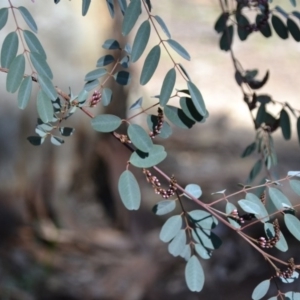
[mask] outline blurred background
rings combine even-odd
[[[46,141],[41,147],[34,147],[25,139],[34,133],[37,116],[35,101],[37,86],[34,91],[31,102],[24,112],[18,109],[15,95],[8,94],[5,89],[6,73],[0,75],[1,98],[0,125],[0,300],[79,300],[226,299],[249,299],[254,287],[262,280],[270,277],[272,273],[262,258],[232,232],[221,225],[214,231],[225,241],[209,261],[202,261],[206,277],[204,290],[200,294],[188,292],[184,278],[184,260],[168,255],[167,248],[158,238],[160,228],[166,219],[153,214],[150,209],[160,200],[139,170],[134,170],[142,190],[142,208],[136,212],[128,212],[121,203],[117,189],[118,178],[125,167],[130,153],[107,135],[101,135],[91,130],[90,119],[79,111],[66,122],[65,126],[74,127],[76,132],[59,148]],[[191,62],[184,61],[175,52],[171,52],[176,61],[183,64],[193,81],[201,91],[210,115],[205,124],[198,124],[188,131],[174,128],[172,137],[167,140],[157,140],[167,148],[168,158],[159,166],[169,175],[173,174],[182,186],[192,183],[200,184],[203,192],[202,201],[210,202],[218,198],[210,194],[226,188],[229,193],[238,190],[237,183],[246,181],[250,170],[257,158],[240,159],[241,152],[255,139],[252,121],[234,77],[234,70],[229,53],[219,50],[219,37],[212,27],[221,12],[218,0],[153,1],[153,14],[162,17],[175,40],[180,42],[191,55]],[[57,6],[51,1],[28,1],[14,0],[13,6],[25,5],[32,14],[39,28],[38,37],[45,49],[54,75],[54,84],[66,92],[71,88],[75,95],[82,89],[85,74],[94,69],[98,58],[106,53],[101,46],[107,38],[118,39],[122,46],[133,41],[134,30],[127,40],[121,37],[118,28],[121,22],[118,8],[114,21],[110,18],[105,1],[93,1],[87,16],[81,17],[81,1],[62,0]],[[300,86],[298,82],[300,65],[300,46],[291,37],[284,41],[273,33],[272,38],[266,39],[259,33],[251,34],[245,43],[234,38],[234,51],[245,69],[259,69],[261,79],[268,69],[271,78],[260,92],[272,95],[275,100],[286,102],[299,109]],[[139,86],[139,76],[146,53],[159,41],[153,31],[148,50],[130,69],[133,77],[132,83],[125,88],[109,82],[114,94],[112,104],[106,108],[96,107],[92,113],[113,113],[123,117],[138,111],[128,112],[128,107],[143,95],[145,108],[153,103],[151,96],[159,94],[166,71],[172,67],[169,57],[163,51],[160,64],[153,77],[145,87]],[[276,170],[279,177],[285,177],[287,170],[300,170],[299,147],[294,118],[291,114],[292,125],[292,141],[284,141],[279,129],[274,135],[279,164]],[[299,244],[287,234],[286,238],[292,243],[289,253],[279,254],[282,259],[299,256]],[[0,32],[1,44],[7,34],[15,30],[16,26],[10,13],[8,24]],[[288,0],[273,2],[289,11],[293,10]],[[300,290],[295,284],[283,287],[283,291]],[[186,88],[185,82],[179,78],[176,89]],[[145,124],[145,115],[140,115],[134,122]],[[256,238],[263,228],[256,227],[251,233]],[[18,14],[19,27],[28,29]],[[0,8],[9,6],[7,1],[1,1]],[[139,24],[147,18],[144,12],[139,19]],[[273,114],[277,114],[280,108],[274,105]],[[190,210],[196,207],[191,203],[185,203]],[[291,201],[300,201],[291,194]],[[270,295],[277,294],[274,287]]]

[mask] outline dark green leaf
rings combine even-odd
[[[283,137],[287,140],[289,140],[291,137],[291,128],[289,116],[287,112],[283,109],[282,108],[280,115],[280,124],[282,131]]]
[[[129,137],[131,141],[135,147],[143,152],[148,153],[151,149],[153,146],[152,140],[151,139],[148,133],[140,126],[136,124],[131,124],[128,126],[128,130],[127,132]]]
[[[51,100],[55,100],[57,97],[57,93],[50,79],[47,77],[41,74],[39,74],[38,77],[38,81],[42,89],[47,95]]]
[[[256,100],[262,104],[266,104],[272,102],[272,98],[268,95],[258,95],[256,99]]]
[[[220,40],[220,49],[226,51],[230,50],[233,38],[233,25],[231,25],[224,29],[224,30]]]
[[[270,279],[262,281],[260,284],[257,285],[252,294],[252,299],[255,300],[259,300],[264,297],[267,293],[269,289],[270,285]]]
[[[151,1],[149,0],[145,0],[146,3],[149,11],[150,13],[152,8]]]
[[[129,108],[129,110],[131,110],[135,109],[140,108],[142,107],[143,97],[140,97],[139,99],[132,104]]]
[[[25,40],[28,47],[31,52],[37,52],[45,59],[47,58],[46,54],[41,44],[36,36],[31,32],[27,30],[23,30],[23,35]]]
[[[36,52],[31,52],[30,54],[30,58],[33,65],[38,74],[41,74],[48,77],[48,78],[53,79],[53,75],[51,70],[49,66],[43,56]]]
[[[49,97],[41,90],[39,90],[37,97],[37,111],[40,118],[44,123],[47,123],[52,121],[54,115],[54,111],[52,103]]]
[[[25,59],[23,54],[21,54],[14,58],[15,59],[11,62],[10,67],[7,75],[6,86],[6,90],[9,92],[13,93],[17,91],[22,81],[24,75],[25,69]]]
[[[101,114],[103,115],[99,115],[92,119],[91,124],[94,130],[101,132],[111,132],[115,130],[121,125],[122,121],[120,118],[114,115],[106,114]]]
[[[180,255],[183,251],[186,245],[186,233],[184,229],[183,229],[179,231],[174,238],[170,243],[168,246],[168,250],[171,255],[175,256],[175,257]]]
[[[152,210],[156,215],[164,215],[172,211],[176,208],[176,201],[174,200],[165,200],[158,202],[152,209]]]
[[[139,186],[137,181],[132,172],[128,170],[125,170],[121,175],[119,179],[118,186],[118,190],[122,201],[125,207],[129,210],[138,210],[140,206],[141,200],[141,194]]]
[[[200,115],[205,116],[207,112],[203,98],[200,92],[194,83],[190,81],[187,81],[187,85],[193,102],[197,110],[200,114]]]
[[[142,71],[140,79],[140,84],[143,85],[144,85],[150,80],[154,73],[156,69],[159,62],[161,51],[160,47],[159,45],[155,45],[150,51],[145,60]]]
[[[248,184],[252,182],[260,172],[262,167],[262,161],[260,158],[254,165],[250,172],[249,176],[247,180],[247,182]]]
[[[162,85],[159,100],[160,98],[160,104],[161,106],[165,106],[169,100],[169,98],[170,98],[175,85],[176,77],[176,72],[174,68],[173,68],[169,70],[165,77]]]
[[[66,127],[59,127],[59,132],[60,130],[61,135],[66,136],[70,136],[74,133],[75,129],[74,128]]]
[[[106,3],[110,14],[113,19],[114,17],[114,0],[106,0]]]
[[[102,91],[102,105],[104,106],[108,106],[110,104],[112,97],[112,90],[108,88],[104,88]]]
[[[92,81],[101,77],[107,74],[107,70],[102,68],[97,68],[99,69],[96,69],[86,74],[85,79],[83,80],[88,81]]]
[[[300,31],[298,26],[292,19],[288,18],[287,21],[287,26],[288,30],[291,34],[295,41],[299,42],[300,40]]]
[[[149,152],[150,153],[145,153],[139,150],[137,150],[131,154],[130,161],[131,164],[137,167],[142,168],[149,168],[158,164],[164,160],[166,158],[167,154],[165,151],[163,146],[159,145],[153,145],[153,146]]]
[[[300,222],[298,218],[291,214],[285,214],[284,216],[284,220],[285,224],[289,231],[296,239],[300,241]]]
[[[106,55],[104,56],[103,56],[98,59],[96,67],[101,67],[111,64],[115,60],[113,56],[111,55]]]
[[[178,63],[178,65],[184,74],[186,76],[187,80],[191,81],[190,77],[183,66],[182,67],[181,63]]]
[[[155,19],[158,23],[163,31],[170,40],[171,36],[171,35],[167,27],[162,18],[157,15],[153,17],[155,18]]]
[[[149,20],[145,20],[140,26],[137,32],[133,43],[131,55],[131,58],[133,62],[136,62],[140,57],[143,53],[148,43],[150,35],[151,29],[150,23]]]
[[[177,215],[170,217],[164,224],[161,229],[159,236],[160,240],[167,243],[168,242],[172,240],[177,234],[180,230],[182,226],[182,218],[180,215]]]
[[[18,93],[18,107],[21,109],[25,109],[29,101],[31,96],[32,86],[32,80],[30,76],[24,78],[20,86]]]
[[[37,33],[37,31],[38,29],[36,24],[31,14],[30,13],[25,7],[21,6],[17,8],[19,9],[19,10],[23,17],[23,18],[29,27],[33,32]]]
[[[131,1],[125,12],[125,13],[122,25],[122,33],[124,36],[128,35],[134,26],[141,12],[141,0],[131,0]]]
[[[200,115],[195,106],[191,98],[185,97],[181,97],[180,100],[180,106],[185,114],[186,114],[186,116],[192,120],[199,122],[201,122],[204,118],[204,117]]]
[[[102,46],[102,48],[112,50],[116,49],[120,49],[120,46],[118,41],[113,39],[110,39],[106,40]]]
[[[122,13],[124,15],[127,8],[127,4],[126,0],[118,0],[119,5]]]
[[[26,139],[32,144],[32,145],[37,146],[41,145],[44,141],[45,139],[45,137],[35,136],[31,136]]]
[[[292,6],[296,7],[297,5],[296,0],[290,0],[290,2],[292,5]]]
[[[258,27],[260,32],[261,32],[264,37],[268,38],[272,36],[272,34],[271,27],[269,23],[266,19],[264,15],[260,14],[259,13],[256,17],[256,23]]]
[[[178,127],[180,128],[187,129],[192,127],[195,123],[195,122],[186,116],[182,110],[176,107],[168,105],[167,104],[164,108],[164,113],[167,118],[174,124]]]
[[[82,16],[85,16],[87,14],[91,1],[92,0],[82,0]]]
[[[1,8],[0,11],[0,30],[6,25],[8,17],[8,8],[4,7],[6,8]]]
[[[120,84],[121,85],[126,85],[130,84],[131,80],[131,76],[129,72],[125,71],[120,71],[115,74],[114,75],[113,77],[115,78],[116,82]]]
[[[189,289],[190,290],[194,292],[199,292],[202,290],[204,283],[205,277],[204,272],[199,260],[198,259],[194,254],[188,261],[185,270],[185,277],[187,285]]]
[[[1,66],[4,68],[9,68],[12,61],[15,59],[18,49],[19,42],[17,33],[15,32],[10,32],[5,38],[2,45],[1,52]]]
[[[288,37],[288,31],[286,26],[280,18],[273,14],[271,19],[273,27],[278,36],[283,39],[287,39]]]
[[[227,13],[222,13],[217,20],[215,24],[214,29],[219,33],[223,32],[226,28],[226,24],[228,19],[229,14]]]
[[[241,156],[242,158],[246,157],[250,155],[255,151],[256,147],[256,142],[251,143],[250,145],[248,145],[244,151]]]
[[[261,104],[257,112],[255,123],[256,123],[256,128],[259,128],[262,123],[264,123],[266,114],[265,105],[263,104]]]
[[[238,35],[241,41],[245,41],[250,33],[249,29],[248,31],[248,25],[249,27],[250,23],[246,17],[240,13],[238,13],[237,15],[236,13],[236,18],[238,25]]]
[[[188,52],[176,41],[172,39],[169,39],[165,41],[170,45],[171,48],[177,52],[180,56],[189,61],[190,60],[190,56]]]
[[[129,68],[130,64],[130,57],[129,55],[125,55],[120,61],[119,64],[124,68]]]
[[[300,117],[298,117],[297,122],[297,128],[298,140],[300,144]]]
[[[172,133],[172,130],[169,124],[164,120],[163,125],[161,129],[159,135],[158,133],[158,137],[165,139],[169,137]],[[149,129],[153,132],[154,132],[155,128],[158,124],[158,117],[155,115],[148,115],[147,118],[147,122]]]

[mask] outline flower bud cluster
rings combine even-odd
[[[288,261],[289,264],[287,269],[285,271],[281,271],[280,269],[277,270],[276,275],[278,277],[282,277],[286,279],[291,278],[296,268],[295,264],[294,263],[294,259],[292,258],[291,257]]]
[[[101,100],[102,96],[100,92],[101,91],[95,90],[91,98],[89,106],[91,107],[95,107]]]
[[[158,122],[156,126],[154,128],[153,132],[150,132],[149,134],[151,138],[153,138],[158,135],[161,131],[162,125],[163,127],[164,117],[163,112],[161,108],[159,106],[158,111]]]
[[[277,219],[275,219],[275,221],[273,223],[274,230],[275,232],[275,236],[269,239],[267,239],[264,237],[259,237],[257,241],[260,246],[260,247],[265,248],[273,248],[279,240],[280,236],[280,231],[279,224]]]

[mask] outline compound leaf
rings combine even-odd
[[[160,47],[158,44],[151,49],[146,58],[144,63],[140,79],[140,84],[143,85],[144,85],[150,80],[154,73],[156,69],[159,62],[161,51]]]
[[[203,269],[198,258],[194,255],[188,260],[188,261],[185,268],[185,277],[187,285],[189,289],[190,290],[194,292],[199,292],[202,290],[204,283],[205,277]]]
[[[150,23],[149,20],[145,20],[140,26],[136,34],[133,44],[132,48],[131,57],[133,62],[137,61],[143,53],[148,43],[150,35],[151,29]]]
[[[91,124],[93,129],[99,132],[111,132],[115,130],[121,125],[122,121],[120,118],[114,115],[108,114],[101,114],[103,115],[99,115],[92,119]]]
[[[121,175],[119,179],[118,186],[119,193],[122,201],[125,207],[129,210],[135,210],[139,209],[141,201],[141,194],[139,186],[137,181],[132,172],[128,170],[125,170]]]

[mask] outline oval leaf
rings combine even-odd
[[[10,66],[7,76],[6,87],[7,91],[13,93],[17,91],[22,81],[24,75],[25,69],[25,59],[23,54],[20,54],[13,60]]]
[[[39,90],[37,97],[37,111],[39,116],[41,120],[45,123],[51,122],[53,118],[54,112],[53,106],[51,101],[47,95],[41,90]]]
[[[192,127],[195,123],[196,122],[192,120],[186,116],[182,110],[176,107],[168,105],[167,104],[164,108],[164,113],[167,118],[174,124],[178,127],[180,128],[187,129]]]
[[[153,17],[155,18],[155,19],[158,23],[163,31],[170,40],[171,36],[171,35],[166,25],[162,19],[162,18],[157,15]]]
[[[112,90],[108,88],[104,88],[102,91],[102,105],[104,106],[108,106],[110,104],[112,97]]]
[[[2,45],[1,52],[1,66],[4,68],[9,68],[12,61],[13,61],[17,54],[19,42],[17,33],[15,32],[10,32],[5,38]]]
[[[41,74],[39,74],[38,77],[38,81],[42,89],[47,95],[50,99],[54,101],[57,97],[57,93],[51,81],[48,77]]]
[[[157,215],[164,215],[172,211],[176,208],[176,201],[174,200],[165,200],[157,203],[152,209],[153,212]]]
[[[141,25],[138,30],[133,43],[131,55],[132,62],[134,62],[138,60],[143,53],[146,47],[149,40],[151,29],[151,28],[149,20],[145,20]]]
[[[144,152],[148,153],[151,149],[153,145],[152,141],[150,137],[146,131],[140,126],[136,124],[130,124],[127,132],[130,139],[136,148],[137,148],[143,152]]]
[[[175,257],[180,255],[184,250],[186,245],[186,231],[183,229],[179,231],[174,238],[170,243],[168,246],[168,250],[171,255],[175,256]]]
[[[92,81],[99,78],[103,76],[108,73],[107,72],[106,69],[101,68],[97,69],[96,69],[86,74],[85,79],[83,80],[88,81]]]
[[[8,8],[4,7],[6,8],[1,8],[0,11],[0,30],[6,25],[8,17]]]
[[[254,300],[258,300],[264,297],[268,291],[270,286],[270,280],[264,280],[259,284],[257,285],[252,294],[252,299]]]
[[[300,31],[298,26],[292,19],[288,18],[287,21],[287,26],[288,30],[291,34],[295,41],[299,42],[300,40]]]
[[[131,76],[129,72],[125,71],[120,71],[116,73],[113,77],[115,78],[116,82],[120,84],[121,85],[125,85],[129,84],[131,80]]]
[[[202,191],[199,185],[195,184],[189,184],[185,187],[185,191],[186,191],[190,194],[196,198],[198,198],[202,195]],[[187,194],[186,197],[190,198]]]
[[[243,210],[248,213],[257,214],[259,214],[260,210],[259,206],[255,203],[251,202],[252,201],[241,199],[243,200],[239,200],[238,203]]]
[[[139,209],[141,201],[141,194],[139,186],[137,181],[132,172],[128,170],[125,170],[121,175],[119,179],[118,186],[119,193],[122,201],[125,207],[129,210],[135,210]]]
[[[23,30],[23,35],[25,40],[28,47],[31,52],[35,52],[39,53],[45,60],[47,58],[46,54],[41,44],[36,36],[31,32],[27,30]]]
[[[92,119],[91,124],[94,130],[98,131],[99,132],[111,132],[115,130],[121,125],[122,121],[120,118],[114,115],[106,114],[101,114],[103,115],[99,115]]]
[[[154,73],[156,69],[159,62],[161,51],[160,47],[159,45],[155,45],[150,51],[145,60],[142,71],[140,79],[140,84],[143,85],[144,85],[150,80]]]
[[[182,57],[187,60],[189,61],[190,60],[190,56],[189,54],[179,43],[172,39],[169,39],[165,41],[170,45],[170,47],[174,50]]]
[[[36,23],[33,18],[29,11],[24,7],[22,6],[18,7],[18,8],[24,20],[32,31],[36,33],[38,29]]]
[[[159,100],[160,98],[160,104],[161,106],[165,106],[169,100],[171,95],[174,88],[175,83],[176,79],[176,72],[174,68],[173,68],[169,70],[164,79],[161,90]]]
[[[197,110],[200,114],[201,116],[205,116],[207,112],[203,98],[200,92],[196,86],[195,84],[190,81],[187,82],[188,89],[190,93],[192,100]]]
[[[122,33],[124,36],[128,35],[134,26],[141,12],[141,0],[132,0],[126,10],[125,13],[122,25]]]
[[[91,1],[92,0],[82,0],[82,16],[85,16],[87,14]]]
[[[194,254],[188,261],[185,268],[185,277],[187,285],[189,289],[190,290],[194,292],[200,292],[202,289],[204,284],[205,278],[204,274],[203,269],[198,259]]]
[[[300,195],[300,181],[296,180],[290,180],[290,182],[289,182],[291,187],[296,194]]]
[[[285,214],[284,216],[284,220],[285,224],[289,231],[296,239],[300,241],[300,222],[298,218],[291,214]]]
[[[161,241],[166,242],[168,242],[172,240],[177,234],[180,230],[182,226],[182,218],[180,215],[177,215],[170,217],[164,224],[161,229],[159,237]]]
[[[287,140],[289,140],[291,137],[291,130],[290,119],[288,113],[283,109],[282,108],[280,115],[280,124],[282,131],[283,137]]]
[[[269,195],[271,199],[272,203],[273,203],[277,210],[281,210],[287,208],[291,208],[293,207],[289,200],[288,199],[282,192],[275,188],[270,187],[269,190]]]
[[[288,37],[288,31],[286,26],[282,20],[277,16],[273,14],[271,20],[273,27],[278,36],[283,39],[287,39]]]
[[[110,39],[106,40],[102,46],[105,49],[113,50],[116,49],[120,49],[120,46],[118,41],[113,39]]]
[[[53,75],[51,70],[49,66],[43,56],[36,52],[31,52],[30,55],[30,59],[34,67],[38,74],[41,74],[49,78],[49,79],[53,79]]]
[[[246,196],[246,200],[248,200],[251,202],[256,204],[259,208],[259,213],[255,213],[256,218],[259,219],[260,219],[261,222],[265,222],[269,220],[269,216],[267,211],[261,200],[254,194],[250,193],[247,193]]]
[[[279,236],[279,240],[275,245],[275,247],[279,250],[283,252],[285,252],[288,250],[288,246],[286,241],[281,231],[280,230]],[[267,236],[270,239],[276,236],[275,235],[274,225],[270,223],[265,223],[264,225],[264,229]]]
[[[24,109],[26,108],[31,96],[32,86],[32,80],[30,76],[24,78],[19,89],[18,94],[18,106],[20,109]]]
[[[187,117],[194,121],[199,122],[203,121],[205,118],[201,115],[200,115],[195,106],[191,98],[185,97],[180,97],[180,106]]]
[[[111,64],[115,60],[113,56],[111,55],[106,55],[104,56],[103,56],[98,59],[96,67],[101,67]]]

